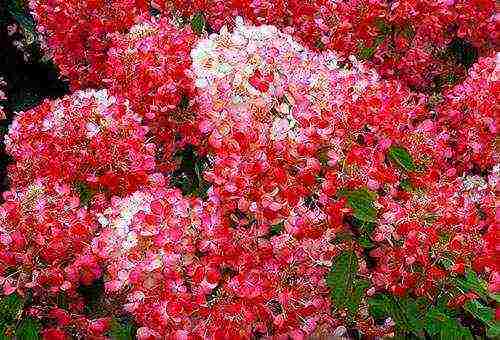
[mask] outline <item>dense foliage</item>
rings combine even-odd
[[[16,106],[9,97],[11,75],[0,79],[0,119],[13,118],[4,137],[4,149],[12,161],[8,167],[9,188],[2,195],[0,210],[0,338],[35,339],[305,339],[310,337],[475,339],[500,336],[497,190],[500,173],[497,142],[500,63],[494,1],[364,0],[329,1],[205,0],[177,1],[106,0],[8,0],[7,12],[16,22],[7,29],[21,56],[53,62],[70,89],[66,95]]]

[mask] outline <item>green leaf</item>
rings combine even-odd
[[[6,335],[10,333],[10,327],[6,324],[5,324],[0,321],[0,340],[11,340],[11,337],[9,337]]]
[[[394,161],[394,162],[405,170],[409,172],[412,172],[416,170],[416,167],[411,156],[407,150],[403,147],[395,146],[391,146],[388,151],[388,155],[390,159]]]
[[[478,320],[489,326],[494,326],[494,312],[490,307],[484,306],[479,300],[475,299],[474,300],[470,300],[465,303],[464,309],[470,313]]]
[[[464,327],[455,319],[448,316],[445,311],[439,308],[433,307],[428,312],[425,317],[425,328],[431,337],[439,339],[473,339],[472,335],[468,329]]]
[[[7,2],[7,9],[9,13],[18,23],[23,29],[27,30],[32,33],[35,32],[35,27],[36,25],[33,19],[29,13],[25,8],[25,6],[22,0],[12,0]]]
[[[24,301],[16,294],[11,294],[6,296],[0,300],[0,321],[6,323],[12,323],[21,315],[24,305]]]
[[[352,317],[356,314],[360,303],[365,291],[369,286],[369,281],[357,279],[358,261],[356,254],[352,251],[345,251],[338,256],[337,256],[326,279],[327,285],[329,287],[332,300],[333,303],[337,309],[347,309]]]
[[[115,319],[113,319],[111,323],[111,328],[108,334],[113,340],[131,340],[135,339],[136,330],[136,326],[134,324],[130,323],[122,323]]]
[[[492,326],[487,329],[487,334],[486,332],[487,337],[491,338],[496,339],[500,338],[500,322],[496,321],[493,326]]]
[[[421,313],[415,300],[407,298],[398,298],[388,294],[379,294],[368,300],[370,313],[376,318],[389,317],[394,321],[398,330],[402,332],[411,332],[418,336],[423,330],[423,326],[424,326]]]
[[[363,222],[372,222],[372,223],[376,221],[377,213],[374,203],[376,199],[376,194],[364,188],[351,191],[340,190],[340,195],[347,197],[348,203],[353,210],[353,216]]]
[[[204,32],[206,24],[205,18],[203,13],[201,12],[199,12],[193,16],[191,20],[191,27],[194,32],[199,35],[200,35]]]
[[[15,334],[16,332],[16,339],[19,340],[30,340],[41,339],[40,332],[40,328],[41,328],[39,323],[31,318],[25,318],[17,328]]]
[[[95,194],[95,192],[86,184],[83,182],[79,181],[74,184],[74,189],[78,192],[80,200],[80,205],[83,206],[88,206],[92,198]]]
[[[374,245],[370,238],[370,236],[366,233],[362,233],[357,240],[358,244],[362,247],[368,249],[370,249],[374,247]]]
[[[374,47],[366,47],[362,46],[359,51],[358,55],[359,59],[363,60],[367,60],[371,58],[375,53],[376,52],[376,48]]]
[[[489,293],[487,283],[483,280],[479,278],[477,274],[473,271],[469,269],[466,272],[464,277],[460,277],[452,279],[452,283],[462,290],[466,292],[472,291],[479,295],[484,301],[488,301],[489,297],[493,298],[492,294]]]
[[[283,221],[277,224],[272,225],[269,231],[269,235],[272,236],[280,235],[284,228],[284,223]]]
[[[489,294],[490,298],[494,300],[495,302],[500,303],[500,294],[495,293],[491,293],[491,291]]]
[[[414,191],[414,189],[411,182],[407,179],[404,179],[400,181],[400,185],[401,189],[407,192],[411,192],[410,193]]]
[[[210,183],[203,178],[203,171],[208,167],[209,162],[207,157],[201,157],[196,151],[193,145],[187,145],[186,147],[176,152],[174,157],[178,160],[179,164],[178,168],[171,174],[171,185],[172,185],[182,190],[183,195],[203,198],[207,198],[207,192],[210,187]]]

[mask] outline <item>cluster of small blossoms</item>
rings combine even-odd
[[[405,295],[409,290],[421,296],[431,296],[436,293],[436,282],[443,282],[452,274],[463,274],[466,268],[471,268],[480,273],[485,273],[493,286],[498,280],[498,266],[489,253],[487,241],[483,236],[486,232],[492,233],[495,229],[495,186],[498,180],[496,174],[488,184],[481,176],[465,176],[438,182],[425,189],[416,189],[408,195],[405,201],[398,201],[387,198],[383,199],[380,223],[375,232],[373,238],[382,244],[370,254],[379,261],[373,273],[372,280],[376,286],[385,288],[397,295]],[[453,260],[453,266],[445,269],[440,261]],[[483,256],[477,252],[481,249],[486,249]]]
[[[329,242],[334,237],[334,233],[326,233],[320,237],[297,239],[288,234],[272,238],[266,236],[267,229],[248,220],[248,225],[235,224],[233,217],[224,216],[217,202],[183,198],[178,189],[165,189],[165,177],[154,175],[154,189],[136,192],[124,198],[113,198],[110,207],[97,216],[102,228],[91,247],[106,268],[106,291],[121,296],[126,292],[124,307],[144,327],[138,330],[138,336],[156,338],[168,334],[179,337],[200,337],[211,334],[217,338],[235,338],[244,339],[260,334],[289,335],[298,339],[308,334],[332,334],[339,322],[330,317],[330,303],[324,277],[331,259],[339,250]]]
[[[63,328],[77,329],[76,334],[83,337],[100,336],[106,331],[106,319],[85,316],[86,300],[79,292],[78,287],[90,285],[102,276],[103,272],[97,257],[93,255],[90,246],[98,226],[95,215],[82,206],[78,194],[68,185],[52,178],[36,178],[30,185],[3,193],[3,203],[0,207],[0,289],[2,295],[16,294],[23,297],[30,297],[31,303],[25,314],[43,320],[46,324],[58,326],[44,330],[44,339],[67,339],[68,335]]]
[[[51,56],[65,78],[69,80],[72,90],[101,86],[106,70],[106,53],[110,46],[109,33],[126,32],[133,24],[137,15],[147,9],[145,2],[140,0],[127,0],[113,1],[95,0],[73,1],[55,1],[33,0],[28,3],[37,24],[37,28],[44,40],[44,44],[48,49],[47,54]]]
[[[7,295],[16,292],[25,295],[29,289],[40,303],[45,304],[60,293],[75,296],[77,287],[81,284],[89,284],[101,276],[102,272],[95,259],[89,251],[89,245],[97,226],[97,222],[92,214],[80,206],[78,194],[72,190],[70,186],[50,178],[40,178],[32,181],[30,185],[3,193],[4,202],[0,207],[0,264],[0,274],[3,293]]]
[[[449,158],[456,160],[459,153],[453,150],[453,145],[463,147],[468,143],[452,144],[445,129],[448,113],[438,113],[438,119],[424,107],[422,99],[394,82],[381,80],[352,58],[350,66],[339,67],[334,54],[312,54],[272,26],[244,26],[237,22],[232,34],[224,29],[199,43],[192,53],[195,84],[200,90],[200,130],[208,136],[212,166],[205,176],[213,185],[210,196],[221,204],[236,224],[254,221],[264,234],[280,223],[293,238],[321,236],[327,230],[342,231],[349,228],[342,216],[349,211],[342,199],[338,199],[338,189],[366,187],[378,194],[376,204],[383,217],[372,235],[372,240],[381,243],[371,253],[377,264],[371,276],[376,289],[386,289],[397,295],[404,295],[410,290],[413,294],[433,296],[435,283],[443,280],[448,272],[436,264],[436,260],[452,255],[455,264],[448,273],[462,273],[471,266],[490,278],[492,288],[498,276],[497,268],[491,261],[491,255],[476,258],[475,250],[492,247],[481,236],[488,230],[490,239],[494,229],[494,187],[488,187],[480,201],[470,199],[466,185],[472,179],[450,165]],[[470,72],[467,80],[445,96],[449,100],[483,100],[475,117],[469,119],[466,111],[456,122],[477,122],[486,134],[480,140],[484,146],[483,161],[490,165],[496,162],[492,152],[496,127],[491,115],[498,91],[494,58],[479,61]],[[399,169],[387,156],[391,147],[402,147],[407,150],[418,168],[409,172]],[[405,182],[416,188],[410,193],[401,187]],[[456,133],[462,130],[453,127],[447,129]],[[461,133],[477,133],[470,128]],[[463,93],[462,87],[469,88],[469,93]],[[477,262],[488,262],[478,267]],[[392,242],[392,237],[402,244]]]
[[[353,58],[351,68],[339,67],[334,54],[318,55],[307,51],[273,26],[253,27],[238,25],[232,34],[224,30],[199,43],[192,53],[196,87],[200,88],[200,128],[208,137],[213,165],[205,177],[214,184],[214,193],[222,198],[223,203],[234,202],[234,208],[255,214],[258,220],[272,224],[290,215],[294,208],[322,186],[325,191],[320,203],[325,204],[335,196],[337,185],[354,186],[387,181],[391,171],[384,162],[384,152],[412,123],[426,115],[419,98],[394,82],[381,80]]]
[[[451,163],[450,167],[456,168],[457,172],[470,171],[474,166],[483,171],[491,170],[493,166],[499,162],[496,143],[498,115],[498,103],[500,99],[500,70],[499,61],[500,55],[496,54],[488,57],[480,58],[476,64],[468,71],[468,76],[463,83],[457,85],[444,93],[444,99],[436,109],[443,131],[447,136],[447,142],[451,153],[448,157]]]
[[[327,1],[217,1],[171,1],[167,10],[177,11],[184,16],[192,15],[200,12],[205,14],[210,27],[218,31],[225,24],[234,24],[234,16],[239,15],[256,24],[271,24],[291,32],[296,39],[313,50],[329,49],[337,52],[344,56],[355,55],[368,59],[383,77],[396,78],[420,90],[428,90],[435,81],[442,82],[449,76],[459,77],[464,74],[463,62],[468,66],[469,62],[463,60],[463,53],[486,53],[492,50],[498,41],[496,33],[495,8],[495,1],[439,1],[419,0],[387,1],[360,1],[356,0],[339,2]],[[458,44],[465,41],[464,45],[457,46],[459,63],[452,61],[447,54],[447,47],[454,42]],[[467,47],[470,51],[464,52]]]
[[[112,194],[134,191],[147,180],[147,174],[153,172],[155,165],[155,144],[147,143],[146,136],[149,129],[141,124],[141,118],[132,112],[127,101],[123,98],[110,96],[106,90],[86,90],[52,101],[47,100],[35,108],[17,115],[11,126],[5,140],[6,150],[16,162],[10,166],[9,177],[14,187],[26,185],[38,177],[48,177],[71,183],[81,182],[95,189],[103,189]]]
[[[191,80],[188,76],[190,65],[189,54],[193,44],[197,38],[189,28],[178,28],[165,18],[141,18],[140,22],[134,25],[127,34],[114,34],[111,39],[111,46],[108,52],[106,79],[104,81],[110,92],[128,99],[133,110],[146,120],[154,140],[159,149],[159,165],[162,171],[173,170],[172,155],[177,146],[188,143],[193,144],[198,144],[197,127],[193,125],[194,107],[190,104],[194,95],[194,87]]]

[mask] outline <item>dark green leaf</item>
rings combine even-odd
[[[13,338],[10,336],[7,335],[13,333],[12,329],[13,328],[8,325],[0,321],[0,340],[10,340]]]
[[[405,170],[409,172],[412,172],[416,170],[416,167],[411,156],[407,150],[403,147],[395,146],[391,146],[388,151],[388,155],[390,159],[394,161],[394,162]]]
[[[187,196],[193,196],[202,198],[206,198],[208,189],[210,188],[210,184],[203,177],[203,172],[208,166],[209,162],[207,157],[201,157],[192,145],[188,145],[183,149],[176,152],[175,157],[179,162],[179,167],[172,173],[171,180],[172,185],[182,190],[183,194]]]
[[[429,335],[434,338],[443,339],[473,339],[472,335],[468,329],[464,327],[455,319],[450,317],[446,314],[444,310],[438,308],[432,307],[428,312],[425,318],[425,328]]]
[[[272,225],[269,232],[270,236],[275,236],[281,234],[284,228],[284,222],[280,222],[280,223]]]
[[[364,292],[369,286],[369,282],[357,278],[358,262],[356,254],[352,251],[345,251],[336,257],[330,271],[327,276],[326,282],[330,290],[332,301],[337,309],[347,309],[351,315],[355,315],[357,311]]]
[[[483,280],[479,278],[475,272],[469,269],[466,272],[464,277],[460,277],[452,279],[452,283],[458,287],[466,292],[472,291],[479,295],[484,301],[488,301],[489,297],[492,297],[488,290],[487,283]]]
[[[22,311],[24,305],[24,301],[16,294],[11,294],[4,297],[0,300],[0,321],[7,323],[11,323],[19,317]]]
[[[494,322],[494,314],[493,310],[489,307],[483,305],[479,300],[475,299],[476,300],[470,300],[465,303],[464,309],[470,313],[478,320],[489,326],[493,326]]]
[[[41,339],[40,332],[40,328],[41,328],[39,323],[31,318],[25,318],[20,324],[17,328],[15,334],[16,332],[16,339],[19,340],[32,340]]]
[[[18,23],[23,29],[27,30],[31,33],[35,33],[35,23],[33,19],[25,7],[23,1],[19,0],[12,0],[7,2],[7,8],[9,13]]]
[[[350,206],[353,210],[354,217],[363,222],[376,222],[377,212],[374,203],[376,199],[376,194],[364,188],[355,190],[351,191],[340,191],[340,195],[347,197],[347,200]]]
[[[405,180],[400,181],[400,185],[401,189],[407,192],[413,192],[414,190],[414,189],[411,183],[408,179],[403,179]]]
[[[206,24],[205,18],[203,14],[204,13],[199,12],[192,17],[191,21],[191,25],[192,29],[196,34],[200,35],[204,32]]]
[[[74,185],[74,189],[78,192],[80,200],[80,205],[83,206],[88,206],[91,200],[95,193],[88,185],[83,182],[77,181]]]
[[[395,323],[398,330],[402,332],[411,332],[418,335],[423,331],[423,324],[421,312],[414,300],[407,298],[398,298],[388,294],[379,294],[368,300],[370,312],[375,318],[387,317],[391,317]]]
[[[374,47],[361,47],[358,54],[359,59],[366,60],[370,59],[375,53],[376,52],[376,48]]]
[[[128,322],[126,323],[122,323],[115,319],[113,319],[111,323],[111,328],[108,334],[113,340],[131,340],[135,339],[136,330],[136,326],[133,324]]]
[[[500,322],[496,321],[493,325],[487,329],[487,337],[494,339],[496,339],[500,338]]]

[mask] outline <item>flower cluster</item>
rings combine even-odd
[[[423,91],[437,81],[441,87],[450,77],[460,77],[464,72],[463,66],[470,66],[478,52],[485,53],[492,50],[498,39],[495,33],[495,1],[434,1],[424,0],[384,1],[300,1],[292,0],[270,1],[170,1],[171,6],[166,9],[184,16],[205,12],[210,27],[218,31],[225,24],[234,24],[234,16],[239,15],[256,24],[271,24],[291,32],[296,39],[314,50],[328,49],[339,52],[344,56],[357,55],[370,61],[383,77],[399,79],[411,86]]]
[[[111,43],[106,64],[106,77],[104,81],[112,93],[128,99],[133,110],[147,121],[154,141],[158,145],[161,156],[158,161],[162,171],[172,170],[174,165],[171,161],[174,151],[186,143],[197,144],[199,139],[196,126],[192,122],[194,108],[191,103],[194,96],[194,87],[192,81],[188,76],[190,67],[189,53],[196,39],[194,33],[188,28],[179,29],[166,19],[143,18],[125,34],[116,34],[111,37]]]
[[[37,28],[42,35],[48,49],[47,53],[52,56],[54,61],[60,69],[62,75],[68,79],[73,90],[82,89],[88,87],[99,87],[102,83],[105,72],[106,53],[110,46],[109,33],[126,32],[134,22],[136,15],[147,9],[144,1],[136,0],[111,1],[97,0],[73,1],[51,1],[33,0],[28,3],[37,24]]]
[[[19,114],[13,122],[5,139],[6,150],[16,161],[10,167],[9,177],[14,187],[26,185],[38,177],[46,177],[63,180],[68,184],[80,182],[93,188],[105,190],[112,194],[134,191],[147,180],[147,175],[155,169],[155,145],[147,142],[146,136],[149,129],[141,124],[141,118],[130,110],[129,104],[124,98],[109,96],[107,91],[86,90],[52,101],[47,100],[33,109]]]
[[[348,336],[355,331],[369,338],[395,335],[451,338],[455,331],[469,339],[466,324],[473,316],[485,324],[479,336],[496,335],[495,301],[500,291],[496,213],[496,196],[500,171],[496,149],[499,67],[494,47],[493,2],[483,1],[171,1],[158,4],[135,1],[31,1],[31,8],[62,75],[70,80],[72,93],[17,114],[4,141],[13,162],[9,167],[10,191],[4,193],[0,211],[0,284],[2,295],[22,297],[25,305],[22,315],[43,321],[43,339],[88,338],[114,338],[117,325],[132,317],[138,339],[298,339]],[[452,74],[457,84],[435,85]],[[123,336],[132,326],[117,330]]]
[[[75,192],[67,185],[47,178],[32,180],[31,185],[2,194],[5,202],[0,209],[0,217],[2,222],[1,237],[1,269],[3,292],[9,294],[18,289],[33,288],[37,291],[56,293],[60,291],[74,290],[80,281],[88,284],[101,275],[100,268],[95,265],[92,260],[83,257],[96,228],[96,222],[91,214],[81,207],[79,199]]]
[[[248,338],[253,334],[273,332],[277,335],[294,334],[297,338],[318,328],[330,335],[336,322],[329,314],[330,305],[324,280],[329,259],[339,250],[329,242],[335,234],[328,233],[318,239],[295,239],[290,234],[271,239],[261,232],[263,227],[248,221],[248,225],[234,224],[235,217],[224,216],[218,205],[211,201],[205,202],[183,198],[178,189],[164,189],[165,178],[155,176],[155,189],[137,192],[127,197],[113,200],[110,207],[97,216],[102,228],[91,247],[107,268],[106,290],[111,294],[127,291],[125,307],[143,326],[138,333],[159,337],[164,334],[201,337],[206,333],[225,338]]]

